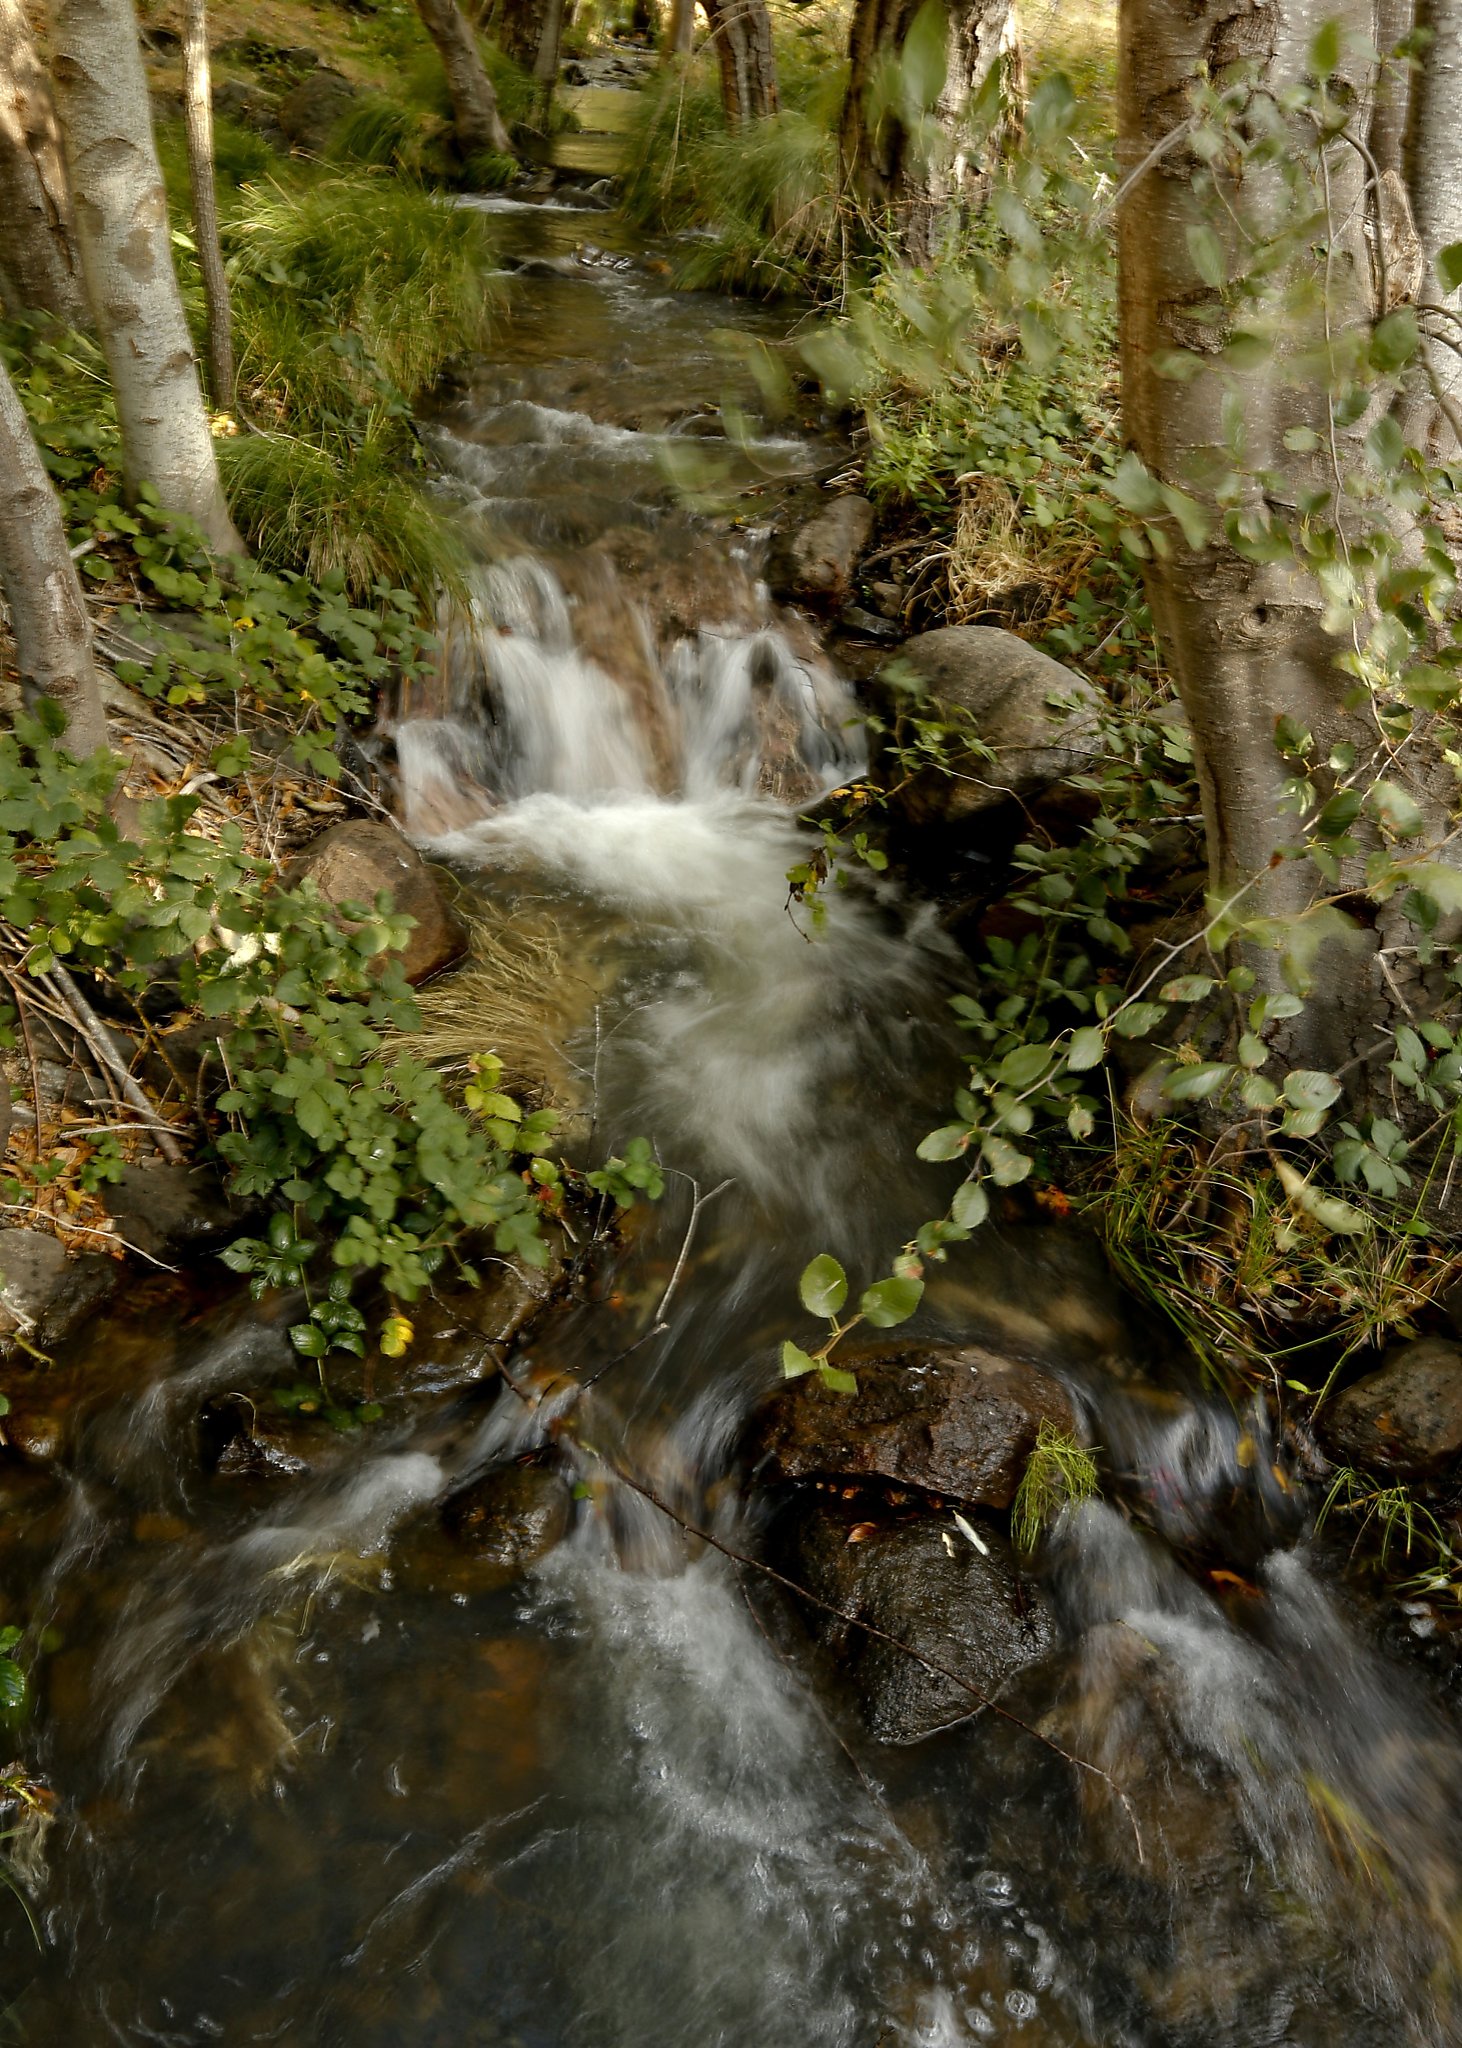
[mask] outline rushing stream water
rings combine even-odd
[[[276,2042],[335,2048],[956,2048],[978,2042],[1141,2048],[1369,2048],[1462,2041],[1455,1998],[1462,1751],[1417,1670],[1383,1656],[1304,1529],[1295,1480],[1259,1415],[1236,1416],[1189,1385],[1076,1238],[1036,1229],[985,1231],[933,1284],[917,1333],[999,1344],[1064,1376],[1136,1515],[1099,1503],[1065,1519],[1045,1563],[1061,1646],[1010,1698],[1015,1721],[983,1715],[906,1749],[862,1738],[785,1663],[732,1565],[611,1476],[616,1463],[736,1547],[755,1545],[758,1512],[727,1478],[746,1417],[798,1323],[795,1275],[822,1248],[867,1280],[942,1196],[911,1154],[952,1083],[946,1000],[967,970],[927,916],[885,886],[834,894],[819,934],[788,913],[785,874],[802,843],[792,808],[858,768],[851,699],[803,625],[772,613],[756,580],[756,508],[829,452],[812,440],[718,441],[719,325],[775,340],[771,317],[675,295],[610,217],[500,206],[501,246],[520,271],[503,346],[428,430],[494,542],[436,700],[402,706],[391,732],[408,826],[489,902],[548,920],[582,947],[584,989],[563,1053],[579,1091],[575,1143],[594,1158],[644,1132],[668,1169],[666,1200],[635,1215],[626,1250],[510,1360],[536,1406],[501,1388],[488,1339],[457,1332],[425,1399],[331,1443],[290,1476],[240,1476],[200,1453],[200,1421],[293,1376],[286,1304],[209,1306],[161,1321],[141,1296],[92,1338],[93,1400],[60,1471],[5,1480],[53,1648],[42,1664],[36,1745],[62,1806],[30,1854],[44,1950],[0,1897],[9,2036],[40,2048]],[[592,1383],[558,1449],[583,1479],[570,1534],[525,1581],[494,1589],[453,1562],[440,1511],[475,1478],[553,1439],[567,1374]],[[664,465],[699,453],[742,498],[739,528],[673,510]]]

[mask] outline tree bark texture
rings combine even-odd
[[[1393,170],[1404,175],[1405,144],[1412,79],[1410,64],[1392,59],[1390,55],[1415,26],[1416,0],[1376,0],[1376,47],[1382,59],[1368,141],[1379,171]]]
[[[702,0],[719,66],[724,107],[729,125],[734,128],[777,112],[779,101],[770,17],[764,0]]]
[[[695,26],[695,0],[671,0],[668,22],[661,46],[661,60],[667,63],[688,60],[693,51]]]
[[[71,200],[52,95],[21,0],[0,0],[0,295],[9,311],[31,310],[48,313],[74,327],[90,324],[79,255],[74,238]]]
[[[206,0],[186,0],[183,52],[186,132],[196,242],[207,308],[209,385],[215,407],[230,409],[234,403],[235,375],[229,287],[220,242],[214,171],[213,129]]]
[[[974,159],[965,125],[970,104],[997,65],[1018,65],[1018,41],[1014,0],[942,0],[945,17],[945,79],[936,101],[925,115],[909,117],[897,81],[908,38],[927,0],[856,0],[849,42],[850,72],[840,137],[843,186],[874,218],[892,223],[906,262],[927,263],[934,259],[956,205],[981,203],[1002,142],[998,125]]]
[[[544,0],[502,0],[492,19],[492,31],[501,50],[524,70],[532,72],[542,37]]]
[[[1315,878],[1303,860],[1270,864],[1277,850],[1296,838],[1296,819],[1281,808],[1287,772],[1275,742],[1276,720],[1286,714],[1315,736],[1322,757],[1343,738],[1353,740],[1335,660],[1342,648],[1324,629],[1319,588],[1287,564],[1252,563],[1226,542],[1216,525],[1213,539],[1195,549],[1174,532],[1168,557],[1149,564],[1147,584],[1159,635],[1187,711],[1197,750],[1214,887],[1223,893],[1249,877],[1261,877],[1252,908],[1275,916],[1301,910],[1311,901]],[[1285,198],[1277,174],[1260,171],[1241,191],[1218,170],[1221,203],[1202,201],[1195,187],[1205,166],[1181,143],[1134,178],[1119,220],[1123,411],[1127,438],[1155,477],[1186,490],[1204,452],[1225,446],[1224,396],[1236,392],[1243,421],[1246,467],[1277,470],[1287,481],[1287,498],[1311,484],[1326,485],[1330,426],[1324,392],[1285,379],[1279,350],[1246,372],[1219,359],[1229,335],[1222,301],[1197,270],[1189,230],[1218,234],[1231,275],[1245,266],[1242,219],[1277,226]],[[1340,13],[1348,30],[1370,32],[1368,0],[1290,0],[1254,8],[1217,0],[1179,9],[1166,0],[1123,0],[1119,57],[1119,147],[1122,173],[1131,175],[1188,115],[1190,86],[1204,64],[1219,76],[1239,62],[1257,67],[1256,86],[1273,93],[1305,75],[1307,49],[1321,23]],[[1331,319],[1342,302],[1359,318],[1371,315],[1369,256],[1364,244],[1366,170],[1355,151],[1335,151],[1330,216],[1339,224],[1332,261]],[[1162,355],[1175,349],[1201,357],[1197,373],[1182,381],[1160,375]],[[1319,436],[1322,453],[1304,459],[1284,449],[1285,432],[1305,427]],[[1315,345],[1324,332],[1291,335],[1291,346]],[[1372,82],[1362,76],[1349,82],[1363,96]],[[1361,459],[1348,439],[1340,461]]]
[[[1405,172],[1415,230],[1424,261],[1421,296],[1462,313],[1462,292],[1443,295],[1434,262],[1440,250],[1462,240],[1462,0],[1419,0],[1418,25],[1428,29],[1432,37],[1411,84],[1405,151]],[[1440,416],[1428,392],[1420,410],[1407,415],[1408,438],[1430,442],[1430,452],[1445,460],[1455,456],[1459,438],[1453,425]],[[1433,374],[1454,412],[1462,403],[1462,358],[1456,347],[1440,341],[1429,350]],[[1455,321],[1438,324],[1453,344],[1462,343],[1462,328]]]
[[[417,0],[418,13],[443,62],[458,144],[465,158],[481,154],[514,155],[513,145],[501,117],[494,89],[486,71],[474,34],[456,0]]]
[[[59,501],[47,474],[13,383],[0,363],[0,571],[21,678],[28,701],[42,695],[55,699],[68,714],[68,747],[80,758],[106,744],[106,725],[84,597],[68,545]]]
[[[149,481],[168,510],[192,518],[217,552],[243,553],[223,495],[193,348],[172,263],[167,200],[154,142],[147,86],[131,0],[57,0],[53,22],[53,76],[72,185],[78,239],[88,294],[109,368],[122,432],[125,474],[131,489]]]

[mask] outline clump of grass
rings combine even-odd
[[[1042,1421],[1011,1508],[1011,1533],[1019,1551],[1032,1552],[1043,1532],[1060,1509],[1095,1498],[1099,1492],[1099,1475],[1093,1452],[1079,1444],[1072,1435],[1047,1419]]]
[[[269,567],[302,570],[315,582],[337,573],[353,597],[362,598],[380,581],[420,593],[464,588],[466,563],[457,514],[422,490],[405,468],[399,420],[380,414],[370,416],[359,439],[335,432],[309,437],[261,431],[219,443],[220,464],[235,521],[259,559]]]
[[[539,1105],[568,1103],[572,1079],[562,1046],[581,1024],[593,1001],[593,984],[575,967],[575,949],[560,923],[549,913],[470,921],[470,956],[462,966],[419,992],[420,1026],[399,1040],[402,1049],[438,1068],[448,1080],[467,1080],[474,1057],[488,1051],[497,1055],[515,1092]]]
[[[326,154],[335,163],[390,170],[421,179],[445,179],[449,173],[450,125],[440,114],[407,105],[383,92],[370,92],[353,101],[331,131]]]
[[[702,231],[705,240],[683,262],[678,281],[689,288],[719,287],[771,295],[800,287],[829,262],[836,216],[836,126],[846,73],[841,59],[824,52],[830,61],[783,68],[784,109],[733,134],[727,130],[719,84],[708,58],[665,77],[658,89],[646,92],[628,137],[623,203],[627,214],[641,226]]]
[[[442,205],[418,184],[361,172],[322,180],[298,192],[274,189],[260,193],[230,226],[237,289],[241,369],[246,371],[257,326],[276,318],[278,304],[291,297],[308,312],[317,350],[320,326],[354,338],[374,369],[408,400],[430,385],[451,358],[486,344],[497,302],[484,278],[492,259],[487,223],[480,212]]]

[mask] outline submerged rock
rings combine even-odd
[[[397,911],[413,917],[415,926],[400,957],[407,980],[416,985],[462,957],[468,948],[466,928],[445,901],[435,875],[408,841],[390,825],[376,820],[353,820],[330,827],[308,846],[287,872],[286,881],[293,886],[309,880],[328,902],[372,905],[379,892],[389,892]]]
[[[1328,1448],[1345,1461],[1411,1478],[1436,1476],[1462,1454],[1462,1344],[1432,1337],[1404,1345],[1391,1353],[1380,1367],[1344,1391],[1321,1418],[1321,1431]]]
[[[808,520],[777,538],[768,567],[769,580],[776,594],[820,605],[842,605],[850,595],[854,567],[872,532],[875,512],[868,499],[855,495],[840,496]]]
[[[1090,682],[1002,628],[954,625],[918,635],[902,644],[897,657],[924,686],[920,715],[936,710],[951,716],[997,756],[993,763],[972,752],[961,762],[956,736],[951,742],[953,775],[933,767],[922,770],[900,788],[897,804],[913,824],[956,823],[1016,797],[1030,797],[1065,777],[1088,770],[1099,753],[1098,693]],[[885,679],[878,692],[891,714],[909,705],[908,695]]]
[[[766,1461],[771,1477],[783,1479],[880,1477],[970,1505],[1004,1508],[1010,1504],[1043,1420],[1070,1430],[1074,1413],[1063,1387],[1041,1368],[971,1347],[917,1350],[853,1360],[859,1387],[853,1396],[828,1391],[811,1375],[780,1388],[763,1409],[753,1438],[753,1453]]]
[[[778,1561],[792,1579],[855,1621],[844,1620],[808,1603],[799,1603],[807,1631],[851,1686],[862,1720],[878,1741],[911,1744],[980,1710],[979,1694],[992,1698],[1018,1673],[1056,1648],[1058,1627],[1042,1591],[1018,1572],[1009,1540],[994,1524],[980,1523],[978,1548],[947,1518],[924,1517],[880,1526],[863,1520],[866,1505],[807,1490],[800,1493],[779,1532]],[[856,1621],[868,1623],[907,1648],[872,1635]]]

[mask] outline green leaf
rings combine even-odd
[[[908,31],[900,58],[900,78],[906,98],[915,108],[926,112],[934,107],[945,84],[947,75],[948,20],[941,0],[925,0]]]
[[[1365,806],[1393,836],[1401,838],[1414,837],[1423,829],[1424,820],[1421,808],[1408,792],[1395,782],[1383,778],[1372,785],[1365,797]]]
[[[1227,265],[1222,242],[1212,227],[1204,223],[1187,228],[1186,238],[1189,255],[1195,270],[1203,283],[1214,289],[1222,288],[1227,278]]]
[[[1163,1084],[1163,1093],[1174,1102],[1206,1099],[1216,1093],[1235,1070],[1229,1063],[1210,1062],[1178,1067],[1169,1074]]]
[[[870,1286],[861,1296],[859,1307],[864,1318],[878,1328],[889,1328],[906,1321],[917,1309],[924,1291],[924,1282],[920,1279],[894,1276]]]
[[[1161,1003],[1147,1001],[1129,1003],[1116,1012],[1111,1019],[1111,1028],[1122,1036],[1134,1038],[1144,1036],[1165,1020],[1165,1009]]]
[[[0,1714],[7,1716],[17,1715],[23,1711],[27,1703],[29,1690],[25,1673],[15,1661],[4,1656],[0,1661]]]
[[[997,1185],[1012,1186],[1024,1180],[1032,1170],[1033,1161],[1006,1139],[996,1134],[983,1139],[981,1148],[983,1156]]]
[[[1303,1111],[1321,1111],[1331,1106],[1341,1094],[1341,1083],[1330,1075],[1316,1070],[1295,1069],[1285,1076],[1282,1086],[1283,1099],[1293,1108]]]
[[[948,1125],[929,1133],[917,1146],[917,1156],[922,1160],[934,1162],[950,1160],[959,1157],[966,1149],[971,1136],[967,1125]]]
[[[1403,368],[1416,353],[1420,345],[1420,333],[1415,312],[1410,306],[1403,306],[1390,313],[1377,324],[1372,334],[1369,353],[1372,366],[1385,374],[1391,374]]]
[[[1086,1026],[1078,1029],[1073,1033],[1067,1053],[1067,1065],[1074,1072],[1084,1072],[1094,1067],[1103,1059],[1105,1052],[1105,1035],[1098,1026]]]
[[[848,1290],[847,1276],[839,1262],[830,1255],[822,1254],[814,1258],[803,1271],[799,1283],[799,1294],[803,1306],[811,1314],[829,1318],[837,1315],[846,1301]]]
[[[830,1391],[845,1395],[856,1395],[858,1391],[856,1376],[852,1372],[832,1366],[824,1361],[818,1365],[818,1376],[822,1385]]]
[[[1045,1043],[1022,1045],[1004,1056],[996,1072],[996,1079],[1000,1085],[1019,1091],[1034,1083],[1050,1066],[1052,1058],[1052,1047]]]
[[[1190,1003],[1200,1000],[1210,994],[1217,984],[1213,978],[1205,975],[1189,975],[1176,978],[1163,986],[1159,992],[1160,998],[1164,1003]]]
[[[1310,48],[1310,67],[1322,82],[1329,79],[1338,67],[1342,50],[1341,24],[1334,18],[1325,21],[1313,37]]]
[[[819,1361],[790,1340],[785,1340],[782,1346],[781,1362],[783,1377],[790,1379],[799,1377],[818,1369]]]
[[[956,1190],[951,1206],[952,1219],[961,1228],[973,1230],[985,1221],[989,1212],[989,1200],[987,1192],[981,1182],[972,1180],[964,1183]]]
[[[1437,255],[1436,266],[1438,277],[1444,294],[1449,295],[1462,287],[1462,240],[1445,245]]]
[[[1315,823],[1315,829],[1322,837],[1338,837],[1343,835],[1360,815],[1363,801],[1362,793],[1354,789],[1343,789],[1336,792],[1323,806]]]
[[[1239,1061],[1246,1068],[1255,1070],[1262,1067],[1269,1057],[1269,1049],[1262,1040],[1252,1033],[1247,1032],[1241,1035],[1237,1048]]]
[[[1407,450],[1404,435],[1398,422],[1390,414],[1383,414],[1372,426],[1366,436],[1366,450],[1373,464],[1377,469],[1387,473],[1394,472],[1400,465]]]

